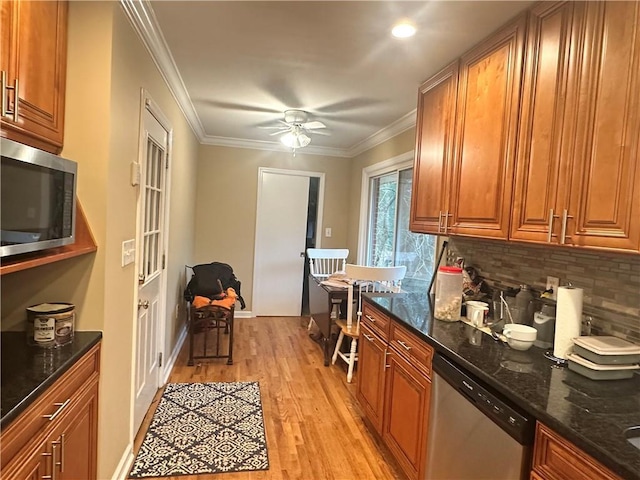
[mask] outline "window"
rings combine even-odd
[[[409,153],[398,158],[365,169],[363,173],[363,198],[362,207],[366,208],[366,217],[364,239],[361,243],[362,251],[366,252],[362,260],[366,265],[379,266],[405,265],[407,268],[406,279],[429,282],[433,274],[436,252],[437,236],[412,233],[409,228],[413,168],[411,162],[403,159]]]

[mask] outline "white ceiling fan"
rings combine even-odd
[[[294,109],[284,111],[284,120],[278,120],[282,125],[261,127],[267,129],[278,129],[270,135],[281,135],[280,140],[284,145],[292,149],[295,155],[295,150],[307,146],[311,141],[311,134],[329,135],[330,133],[318,131],[327,127],[322,122],[315,120],[309,121],[309,113],[302,110]]]

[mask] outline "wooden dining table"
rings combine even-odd
[[[333,341],[331,333],[333,323],[335,322],[335,318],[331,318],[331,313],[333,309],[334,301],[346,302],[348,295],[348,289],[326,285],[321,283],[322,279],[309,274],[308,280],[309,304],[310,315],[318,327],[320,336],[320,341],[324,356],[324,365],[329,367]]]

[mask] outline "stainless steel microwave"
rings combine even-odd
[[[75,235],[77,163],[26,145],[1,137],[0,142],[1,163],[0,168],[0,257],[26,253],[57,247],[74,243]]]

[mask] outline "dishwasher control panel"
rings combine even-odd
[[[463,395],[480,410],[522,445],[528,445],[533,443],[535,419],[517,410],[517,407],[511,406],[506,398],[496,392],[491,391],[490,387],[485,386],[481,382],[452,361],[441,355],[437,354],[433,360],[433,370]]]

